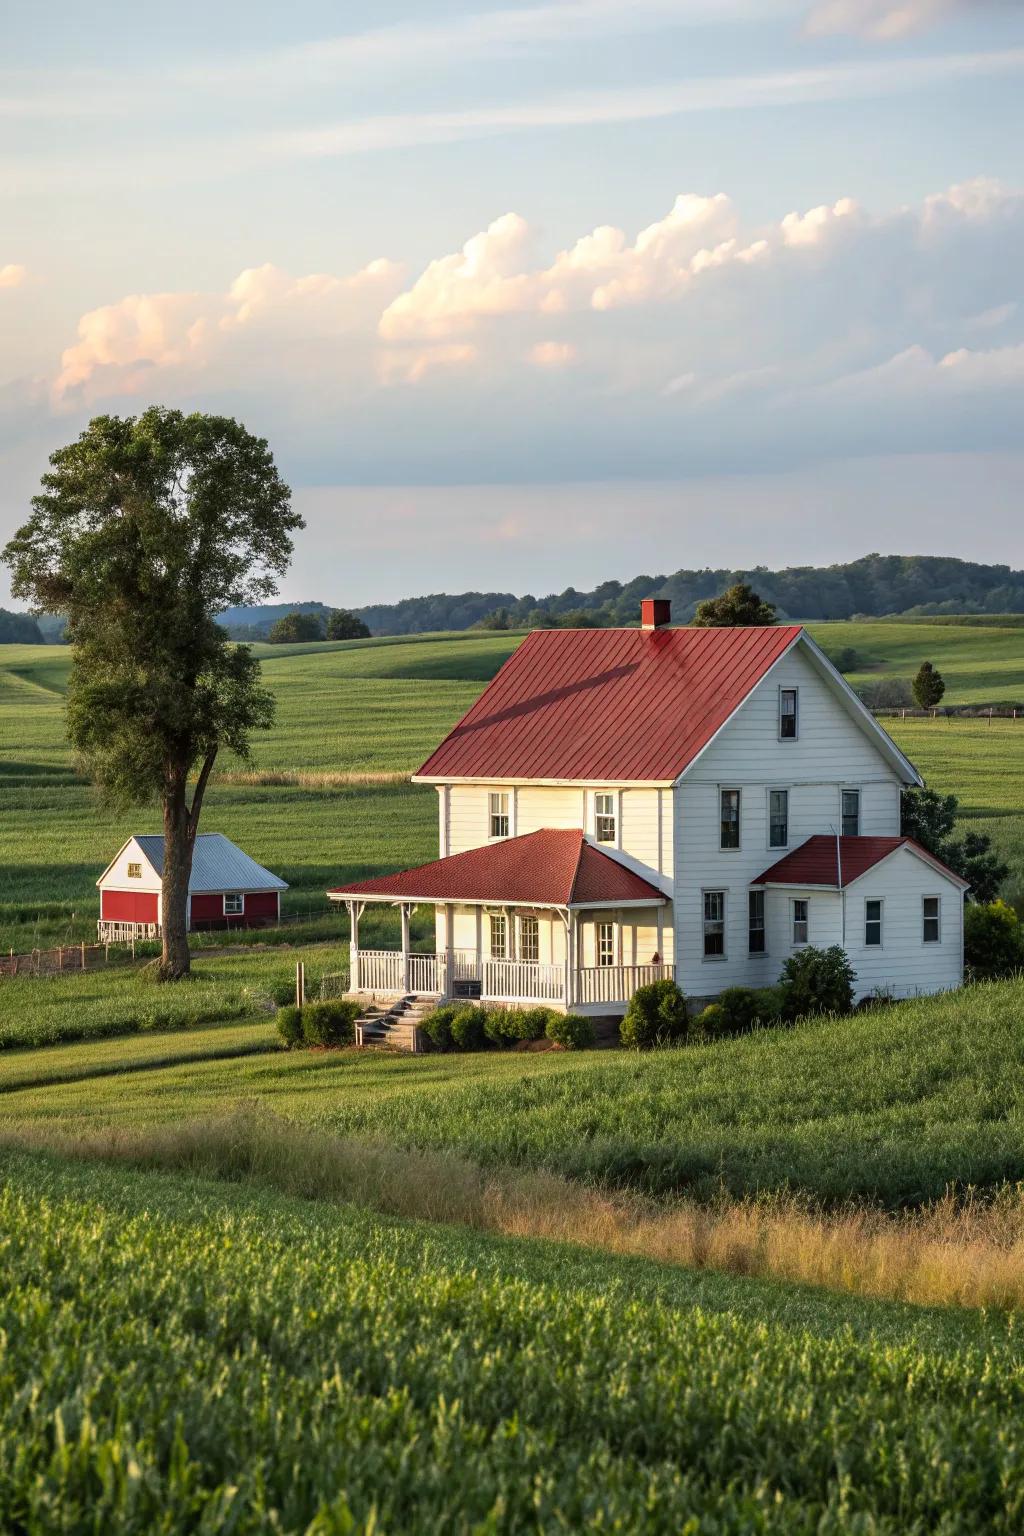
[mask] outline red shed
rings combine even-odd
[[[280,893],[288,884],[259,864],[219,832],[196,836],[189,890],[188,926],[193,929],[256,927],[280,921]],[[97,931],[101,941],[159,936],[161,925],[161,893],[164,846],[163,835],[136,835],[128,840],[97,882],[102,907]]]

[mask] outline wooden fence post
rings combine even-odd
[[[302,1008],[305,1003],[305,989],[304,962],[296,961],[296,1006]]]

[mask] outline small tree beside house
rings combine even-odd
[[[138,417],[97,416],[74,442],[54,453],[29,517],[3,551],[13,573],[12,591],[39,609],[66,617],[73,662],[67,700],[67,729],[72,746],[106,802],[121,809],[159,801],[163,818],[161,978],[176,979],[189,971],[188,894],[194,846],[204,797],[219,751],[248,757],[252,731],[269,727],[273,716],[273,698],[261,684],[259,663],[247,647],[233,645],[215,618],[227,608],[256,603],[272,594],[291,557],[293,530],[302,527],[267,444],[230,418],[151,407]]]
[[[694,627],[772,626],[777,623],[777,613],[774,605],[765,601],[746,583],[737,583],[719,596],[703,601],[698,605],[692,623]]]
[[[923,661],[914,679],[912,685],[913,696],[919,708],[929,710],[937,707],[945,693],[945,684],[943,678],[930,661]]]

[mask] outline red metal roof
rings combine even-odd
[[[362,880],[329,891],[328,896],[381,897],[420,902],[475,902],[520,904],[563,907],[626,902],[663,903],[667,898],[656,887],[585,840],[581,830],[547,829],[458,853],[400,873]]]
[[[466,715],[420,769],[417,777],[541,780],[579,780],[591,782],[674,781],[800,633],[800,626],[760,627],[533,631],[519,646]]]
[[[842,886],[846,887],[899,848],[906,846],[964,888],[968,884],[913,839],[901,836],[844,836],[838,839],[834,835],[820,834],[812,836],[798,848],[783,857],[752,883],[756,885],[777,884],[840,888],[837,854],[841,863]]]

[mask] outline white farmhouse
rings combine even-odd
[[[421,867],[331,890],[352,916],[352,990],[373,995],[469,996],[497,1002],[539,1002],[589,1014],[620,1014],[638,985],[667,975],[694,1001],[711,999],[730,985],[767,986],[800,946],[843,944],[856,971],[858,997],[882,990],[899,997],[956,987],[962,979],[964,881],[900,832],[900,791],[923,780],[802,627],[672,629],[667,602],[647,600],[639,629],[537,631],[530,634],[413,779],[437,788],[440,859]],[[360,950],[359,919],[368,902],[402,909],[401,951]],[[411,909],[426,904],[435,909],[435,949],[428,954],[410,952]]]

